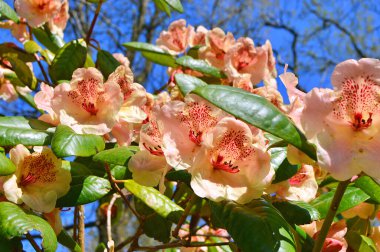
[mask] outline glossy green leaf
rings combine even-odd
[[[275,171],[275,178],[272,182],[274,185],[274,183],[278,183],[289,179],[296,174],[299,169],[299,166],[290,164],[287,158],[285,158]]]
[[[295,241],[289,225],[276,209],[271,204],[261,199],[251,201],[248,205],[241,205],[231,202],[224,202],[218,203],[210,202],[212,213],[219,222],[223,223],[225,228],[234,240],[239,248],[243,251],[254,251],[258,252],[277,251],[285,251],[289,252],[296,251]]]
[[[0,153],[0,176],[6,176],[12,174],[16,171],[16,167],[11,160],[6,157],[3,153]]]
[[[76,134],[70,127],[63,125],[59,125],[56,130],[53,136],[51,144],[53,152],[59,157],[75,156],[86,157],[94,155],[100,151],[104,150],[105,146],[104,139],[100,136],[88,134]]]
[[[96,154],[93,158],[94,161],[99,162],[103,162],[103,163],[119,165],[123,166],[127,166],[129,159],[134,153],[129,150],[128,147],[117,147],[119,148],[115,148],[107,150],[102,151]]]
[[[0,17],[3,16],[4,16],[9,19],[17,23],[20,21],[19,18],[17,14],[7,3],[2,0],[0,0]]]
[[[113,166],[111,166],[111,173],[113,177],[117,180],[123,180],[132,179],[132,174],[130,170],[125,166],[117,165]]]
[[[60,48],[64,46],[65,42],[63,40],[59,35],[53,34],[49,31],[44,29],[45,28],[33,28],[32,31],[33,35],[37,38],[38,41],[53,53],[56,53]]]
[[[153,210],[161,216],[175,223],[178,222],[179,219],[184,210],[179,206],[173,202],[167,197],[155,189],[151,187],[142,186],[133,180],[127,180],[124,184],[125,188],[130,192],[136,197],[142,201]]]
[[[157,214],[149,207],[139,199],[135,199],[135,202],[134,200],[136,210],[139,214],[145,216],[149,216],[149,218],[145,221],[144,221],[142,225],[144,233],[145,234],[149,237],[153,238],[158,241],[165,243],[169,242],[170,240],[171,231],[172,223],[168,220]]]
[[[73,252],[82,252],[81,248],[80,248],[79,244],[77,244],[73,238],[64,230],[63,230],[57,235],[58,242],[69,249]]]
[[[129,42],[122,45],[131,50],[141,51],[143,56],[147,59],[155,63],[166,66],[175,67],[177,66],[175,62],[175,58],[166,51],[159,47],[148,43],[140,42]]]
[[[296,238],[301,247],[301,252],[311,252],[314,246],[314,240],[301,228],[295,224],[294,229],[297,235]]]
[[[166,178],[171,181],[180,181],[185,183],[189,185],[190,185],[191,178],[191,174],[184,170],[175,170],[173,169],[166,174]]]
[[[110,74],[115,71],[116,68],[121,65],[120,62],[117,61],[112,54],[108,52],[103,50],[99,50],[97,56],[96,65],[101,72],[102,72],[103,76],[107,79]]]
[[[378,204],[380,204],[380,185],[370,177],[368,176],[362,176],[355,180],[354,185],[359,188],[371,197],[371,200],[373,200]]]
[[[34,41],[30,40],[24,43],[24,48],[27,53],[33,54],[39,52],[41,49],[42,51],[41,47]]]
[[[153,1],[158,9],[164,12],[169,16],[171,16],[171,11],[169,5],[163,0],[153,0]]]
[[[83,67],[86,61],[87,55],[87,48],[84,41],[80,40],[73,40],[58,50],[55,57],[52,62],[49,68],[49,72],[52,80],[56,82],[60,80],[71,80],[73,72],[77,69]]]
[[[277,208],[288,223],[299,225],[302,225],[311,223],[311,222],[319,219],[319,213],[314,207],[309,204],[305,202],[295,201],[280,201],[278,202],[272,202],[273,206]]]
[[[371,197],[366,194],[366,193],[361,190],[361,189],[349,186],[346,190],[340,203],[339,207],[337,211],[337,214],[356,206],[368,199]],[[320,218],[323,219],[325,218],[328,211],[335,192],[335,189],[327,193],[323,194],[311,202],[310,203],[313,207],[317,209],[320,214]]]
[[[0,202],[0,237],[3,237],[7,239],[10,239],[14,237],[20,237],[29,231],[36,230],[41,233],[43,239],[42,244],[44,251],[48,252],[52,252],[56,251],[57,247],[57,239],[53,229],[48,222],[41,218],[33,214],[24,212],[20,207],[12,203],[8,202]]]
[[[193,92],[198,95],[209,101],[216,106],[222,109],[240,119],[263,130],[283,139],[299,149],[315,160],[316,160],[316,155],[314,146],[307,141],[305,137],[296,126],[292,123],[290,119],[280,111],[276,107],[263,97],[256,95],[234,87],[218,85],[208,85],[208,86],[196,88]]]
[[[8,58],[10,57],[6,58],[9,60],[12,66],[12,68],[16,74],[19,80],[25,85],[29,87],[33,90],[36,88],[37,84],[37,80],[34,76],[33,73],[29,67],[25,62],[19,59],[15,58]]]
[[[87,204],[95,201],[100,199],[109,193],[111,189],[111,184],[107,179],[90,175],[92,176],[76,176],[72,177],[72,181],[70,185],[70,190],[66,195],[62,197],[57,200],[56,207],[70,207],[74,206]]]
[[[204,74],[218,78],[224,78],[226,77],[224,73],[217,68],[210,65],[210,64],[203,60],[193,59],[192,57],[188,56],[184,56],[176,59],[176,63],[181,66],[200,72]]]
[[[36,57],[32,54],[27,53],[26,51],[16,46],[15,44],[11,43],[2,43],[4,44],[0,44],[0,57],[3,58],[8,58],[19,59],[25,62],[31,62],[36,61]]]
[[[175,77],[176,84],[177,84],[181,91],[181,92],[184,96],[191,92],[198,87],[208,86],[206,85],[208,84],[198,78],[195,77],[190,75],[182,74],[177,74],[173,77]]]
[[[345,238],[350,248],[351,248],[356,252],[375,252],[377,251],[376,246],[372,239],[363,235],[360,235],[359,233],[351,231],[348,231],[346,235],[345,234]]]
[[[52,134],[44,130],[38,129],[34,129],[37,127],[32,127],[31,124],[32,120],[28,120],[23,117],[19,116],[13,117],[0,117],[0,146],[13,146],[19,144],[35,146],[41,146],[50,144]]]
[[[177,67],[176,63],[175,62],[175,58],[172,56],[168,54],[159,54],[151,52],[146,51],[142,51],[142,55],[148,60],[160,65],[171,67]]]
[[[164,0],[169,6],[178,12],[183,13],[184,9],[183,11],[183,7],[180,0]]]

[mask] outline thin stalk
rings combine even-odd
[[[33,238],[29,233],[25,233],[27,234],[25,235],[27,239],[31,244],[32,246],[35,250],[35,251],[39,252],[43,252],[42,251]]]
[[[101,9],[102,3],[103,5],[103,0],[99,0],[99,2],[96,9],[95,14],[93,19],[89,30],[86,36],[86,44],[89,44],[90,38],[91,40],[91,35],[92,35],[95,25]]]
[[[319,252],[321,251],[329,230],[337,211],[342,198],[347,187],[350,183],[350,179],[345,181],[341,181],[338,185],[336,190],[332,201],[328,212],[316,241],[313,250],[313,252]]]
[[[78,224],[78,238],[79,244],[83,252],[84,250],[85,252],[85,230],[84,213],[84,207],[85,206],[81,205],[77,208],[79,208],[78,217],[79,217]]]

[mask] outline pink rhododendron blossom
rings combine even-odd
[[[201,46],[206,45],[206,37],[208,30],[203,26],[198,26],[192,38],[190,39],[189,44],[192,47],[197,46]]]
[[[141,127],[140,133],[140,137],[139,146],[141,150],[145,150],[149,151],[152,155],[160,156],[164,156],[164,153],[162,147],[162,125],[160,128],[156,119],[156,115],[158,107],[155,107],[149,117],[149,121]]]
[[[151,186],[153,187],[158,185],[165,175],[168,169],[166,161],[164,157],[151,154],[148,150],[142,150],[133,155],[128,163],[128,167],[132,173],[133,179],[137,182],[143,185],[147,186]]]
[[[17,12],[21,17],[26,19],[28,24],[33,27],[37,27],[42,25],[49,20],[54,18],[59,12],[62,5],[62,0],[15,0],[14,6]]]
[[[156,42],[158,46],[159,46],[166,50],[171,54],[176,55],[184,52],[188,47],[190,39],[193,37],[194,30],[195,29],[191,26],[186,27],[186,22],[183,18],[175,21],[171,23],[167,31],[163,31],[160,35]]]
[[[13,37],[17,39],[19,42],[23,43],[27,40],[28,40],[30,36],[27,30],[27,26],[24,19],[21,18],[20,22],[18,23],[16,23],[10,20],[2,22],[0,22],[0,28],[2,28],[9,29],[11,32]]]
[[[10,150],[10,158],[17,168],[15,174],[6,177],[3,184],[4,194],[8,200],[17,204],[25,203],[28,206],[35,211],[48,213],[54,209],[57,199],[65,194],[69,191],[71,179],[70,171],[62,168],[62,161],[55,156],[51,149],[43,147],[40,152],[35,152],[31,154],[28,149],[21,145],[17,145],[16,147]]]
[[[364,202],[352,208],[341,213],[343,217],[347,219],[356,217],[357,216],[358,216],[363,219],[368,219],[374,214],[375,210],[375,205]]]
[[[210,63],[211,65],[216,67],[220,69],[224,69],[225,63],[225,56],[227,52],[234,44],[235,40],[232,34],[230,33],[225,34],[223,30],[219,28],[215,28],[207,33],[206,38],[206,46],[199,49],[199,58],[204,59]]]
[[[44,83],[41,83],[40,88],[42,90],[35,94],[34,100],[37,106],[37,108],[45,111],[49,114],[45,114],[41,115],[39,119],[43,121],[47,122],[53,125],[57,125],[59,124],[59,120],[58,116],[52,108],[51,101],[53,99],[54,95],[54,88]]]
[[[55,16],[51,19],[49,20],[48,25],[51,32],[60,36],[61,37],[63,37],[63,31],[66,27],[67,22],[69,18],[69,4],[68,0],[64,0],[59,10]]]
[[[120,53],[115,53],[113,54],[112,54],[115,59],[121,64],[125,66],[126,68],[130,68],[130,63],[129,59],[122,54]],[[133,77],[133,72],[132,75]]]
[[[225,71],[227,75],[230,80],[241,77],[243,75],[248,75],[251,81],[254,85],[258,83],[263,80],[268,62],[268,55],[266,49],[262,47],[255,47],[253,42],[251,38],[241,37],[237,41],[226,54],[225,63]]]
[[[302,128],[307,136],[317,147],[317,152],[318,162],[320,166],[330,172],[333,177],[339,180],[346,180],[363,171],[376,179],[380,179],[379,167],[380,157],[377,152],[380,145],[380,137],[378,128],[380,127],[380,108],[379,104],[380,82],[380,61],[376,59],[365,58],[358,61],[354,60],[347,60],[337,65],[332,75],[332,83],[335,90],[323,89],[314,89],[304,97],[305,108],[302,110],[301,119]]]
[[[347,232],[347,228],[345,220],[344,219],[339,221],[332,224],[328,232],[321,251],[324,252],[346,252],[348,247],[347,241],[345,240],[344,236],[345,236]],[[319,231],[312,236],[315,241],[318,237],[319,233]]]
[[[157,120],[162,126],[162,134],[163,150],[168,163],[175,169],[187,169],[192,165],[194,156],[200,148],[205,133],[212,129],[222,117],[226,116],[226,113],[199,97],[191,94],[185,97],[185,102],[179,101],[173,101],[165,104],[157,114]]]
[[[262,146],[258,142],[252,141],[260,135],[253,136],[250,128],[244,123],[238,120],[228,117],[219,121],[213,129],[205,134],[201,149],[195,157],[194,162],[190,171],[192,175],[191,186],[194,191],[198,196],[207,198],[214,201],[229,200],[233,200],[243,204],[247,203],[251,200],[260,197],[273,178],[274,172],[270,165],[270,155],[266,150],[266,146]],[[262,132],[257,131],[263,138]]]
[[[8,102],[15,101],[18,97],[18,93],[25,95],[31,92],[31,90],[27,87],[16,86],[11,83],[6,77],[7,74],[14,75],[15,73],[11,70],[4,68],[0,66],[0,98]],[[5,62],[9,65],[10,65],[9,62]],[[31,65],[28,64],[30,67]]]
[[[315,199],[318,189],[318,185],[315,178],[314,174],[314,170],[313,166],[309,165],[302,165],[299,171],[292,177],[289,180],[281,182],[277,184],[274,184],[270,187],[274,187],[276,192],[279,197],[289,200],[298,201],[310,202],[311,200]]]
[[[269,101],[275,106],[282,111],[284,111],[286,110],[284,104],[283,105],[283,100],[280,92],[275,88],[271,86],[265,86],[253,89],[252,89],[251,93],[256,94],[265,98]]]
[[[268,60],[267,61],[267,65],[265,69],[265,73],[263,79],[265,85],[268,86],[275,88],[277,88],[277,85],[276,76],[277,78],[276,62],[273,52],[272,46],[269,40],[268,39],[262,48],[266,51],[268,56],[267,55]]]
[[[48,222],[50,224],[54,231],[57,236],[60,234],[63,229],[60,214],[61,210],[58,208],[54,208],[51,212],[45,213],[43,215]]]
[[[123,101],[123,95],[117,82],[111,81],[103,82],[103,76],[96,68],[81,68],[74,71],[72,79],[70,83],[63,83],[54,88],[54,93],[52,98],[51,88],[42,86],[42,93],[37,93],[36,105],[50,113],[50,118],[42,117],[40,119],[45,119],[49,122],[55,121],[55,118],[58,117],[60,123],[69,126],[78,133],[82,133],[102,135],[110,132],[112,128],[118,120],[118,114]]]

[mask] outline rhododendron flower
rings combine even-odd
[[[0,66],[0,98],[8,102],[15,101],[18,97],[18,93],[25,95],[31,92],[31,90],[27,87],[16,86],[11,83],[6,77],[5,75],[10,74],[14,74],[14,72],[8,69],[4,68]]]
[[[341,213],[343,217],[347,219],[356,217],[357,216],[358,216],[363,219],[368,219],[373,215],[375,211],[375,207],[374,205],[369,203],[364,202],[352,208]]]
[[[230,48],[226,54],[225,61],[225,71],[229,79],[233,80],[242,76],[243,75],[248,75],[251,81],[254,85],[258,83],[263,80],[268,62],[268,54],[265,48],[261,47],[255,47],[253,41],[249,38],[243,37],[238,39],[236,43]]]
[[[82,133],[102,135],[110,132],[112,128],[118,120],[118,114],[123,101],[123,96],[120,88],[118,84],[112,80],[104,83],[102,74],[95,68],[81,68],[74,71],[72,79],[70,83],[63,83],[54,88],[53,98],[50,88],[42,86],[42,91],[36,95],[36,103],[38,107],[42,108],[50,114],[52,119],[58,117],[60,123],[69,126],[78,133]],[[55,121],[49,119],[48,122]],[[42,120],[47,117],[41,117]]]
[[[189,44],[192,47],[197,46],[201,46],[206,45],[206,37],[208,30],[203,26],[198,26],[192,38],[190,39]]]
[[[168,31],[163,31],[160,35],[156,42],[157,45],[166,50],[171,54],[176,55],[184,52],[188,48],[189,42],[192,37],[195,29],[191,26],[186,27],[186,22],[184,19],[180,19],[173,22],[169,25]]]
[[[185,97],[185,102],[179,101],[173,101],[166,104],[156,113],[157,120],[162,127],[162,135],[163,151],[168,162],[174,169],[187,169],[192,165],[194,156],[200,148],[205,133],[212,129],[222,117],[228,116],[223,111],[201,98],[192,94]]]
[[[313,166],[309,165],[302,165],[298,172],[294,176],[287,180],[273,185],[271,186],[279,197],[289,200],[298,201],[310,202],[311,200],[315,199],[318,189],[318,185],[315,178],[314,174],[314,170]]]
[[[215,28],[207,33],[206,40],[206,46],[199,49],[199,58],[204,59],[210,63],[211,65],[216,67],[220,69],[224,69],[225,63],[225,56],[227,52],[234,44],[235,40],[232,34],[228,32],[227,35],[221,28]]]
[[[55,156],[51,149],[44,147],[42,148],[41,152],[35,152],[31,154],[28,149],[21,145],[17,145],[16,147],[10,150],[10,158],[17,168],[15,174],[6,177],[3,184],[4,194],[8,200],[17,204],[25,203],[28,206],[35,211],[48,213],[54,209],[57,199],[63,196],[69,191],[71,179],[70,171],[66,170],[62,168],[62,161]]]
[[[58,116],[52,108],[51,101],[53,99],[54,95],[54,88],[44,83],[41,83],[40,88],[41,90],[35,95],[34,99],[38,109],[39,109],[43,110],[47,112],[47,114],[44,114],[39,117],[40,120],[44,121],[53,125],[58,125],[59,123],[59,118]]]
[[[252,89],[251,93],[256,94],[265,98],[269,101],[275,106],[282,111],[284,111],[286,110],[284,104],[283,105],[283,100],[280,92],[275,88],[271,86],[265,86],[253,89]]]
[[[304,97],[304,107],[300,118],[303,129],[306,135],[317,147],[317,152],[318,162],[320,166],[330,172],[333,177],[339,180],[346,180],[363,171],[376,179],[380,179],[379,167],[380,157],[377,152],[380,144],[380,132],[378,129],[380,126],[380,108],[379,104],[380,82],[380,61],[376,59],[365,58],[358,61],[354,60],[347,60],[337,65],[333,73],[331,79],[335,90],[323,89],[314,89]]]
[[[274,172],[270,165],[270,155],[266,150],[266,146],[262,145],[258,141],[254,141],[255,138],[264,138],[263,133],[257,130],[257,135],[252,135],[252,130],[244,123],[231,117],[226,117],[219,121],[213,129],[205,134],[201,149],[196,156],[193,165],[190,170],[192,175],[191,186],[194,191],[198,196],[207,198],[214,201],[229,200],[233,200],[243,204],[247,203],[251,200],[260,197],[273,178]]]
[[[151,186],[153,187],[158,185],[165,175],[168,169],[166,161],[164,157],[151,154],[148,150],[142,150],[133,155],[128,163],[128,167],[132,173],[133,179],[137,182],[143,185],[147,186]]]
[[[345,240],[344,236],[345,236],[347,232],[347,228],[345,220],[344,219],[339,221],[332,224],[328,232],[322,248],[322,252],[346,252],[348,247],[347,241]],[[319,233],[319,231],[312,235],[313,240],[317,240]],[[308,225],[316,224],[315,223],[315,222],[312,222],[314,223]]]
[[[9,20],[2,22],[0,22],[0,28],[10,29],[11,32],[14,38],[16,38],[19,42],[23,43],[30,38],[29,34],[27,30],[27,26],[24,19],[21,19],[19,23],[15,23],[14,21]]]
[[[277,88],[277,83],[276,79],[277,75],[276,65],[275,67],[276,62],[273,52],[272,46],[269,40],[268,39],[262,48],[267,52],[267,56],[268,60],[267,61],[267,65],[265,69],[265,74],[263,78],[264,84],[267,86],[274,87],[272,88]]]
[[[54,34],[56,34],[60,36],[61,37],[63,37],[63,31],[66,27],[67,22],[69,18],[69,4],[68,0],[64,0],[59,10],[55,16],[51,19],[50,19],[48,23],[50,31]]]
[[[33,27],[37,27],[42,25],[46,22],[55,17],[60,10],[62,4],[62,0],[15,0],[14,6],[17,12],[21,17],[26,19],[28,24]]]
[[[48,222],[50,224],[54,231],[57,236],[60,234],[63,229],[61,220],[60,213],[61,212],[59,208],[54,208],[51,212],[45,213],[43,215]]]

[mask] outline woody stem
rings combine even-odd
[[[338,185],[336,190],[332,201],[328,212],[316,241],[314,245],[313,252],[319,252],[322,250],[324,242],[327,236],[329,230],[337,211],[345,191],[347,187],[350,183],[350,179],[345,181],[341,181]]]

